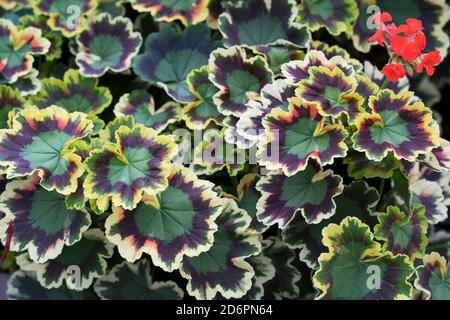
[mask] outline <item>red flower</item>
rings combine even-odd
[[[392,16],[387,12],[379,12],[375,14],[372,21],[376,24],[376,25],[381,26],[386,22],[392,21]]]
[[[384,67],[381,72],[385,75],[388,80],[392,82],[395,82],[404,77],[406,72],[402,64],[396,63],[391,63],[384,66]]]
[[[396,27],[394,23],[392,23],[386,26],[385,23],[386,22],[392,21],[392,17],[389,13],[385,12],[377,12],[379,13],[375,14],[372,21],[376,24],[378,28],[377,29],[374,35],[369,38],[368,41],[372,42],[373,41],[377,41],[379,45],[384,46],[384,43],[386,39],[391,37],[396,29]]]
[[[439,51],[433,51],[423,56],[421,61],[417,66],[416,70],[419,74],[420,73],[425,69],[428,75],[431,76],[433,75],[435,71],[435,67],[433,67],[441,62],[441,58],[440,53]]]
[[[369,38],[368,41],[370,42],[377,41],[379,45],[384,46],[385,36],[384,32],[380,29],[377,29],[377,30],[374,35]]]
[[[426,38],[423,32],[420,32],[412,36],[402,36],[396,35],[391,37],[390,40],[391,44],[391,48],[394,54],[401,57],[405,60],[410,61],[416,60],[421,54],[426,45]]]
[[[417,59],[421,54],[426,45],[426,39],[425,35],[422,30],[423,30],[422,21],[415,19],[410,18],[406,20],[406,24],[401,25],[395,29],[395,34],[390,39],[391,44],[391,48],[395,55],[399,56],[408,61],[413,61]]]
[[[397,28],[396,33],[403,33],[409,36],[415,35],[417,33],[423,30],[422,21],[417,19],[409,18],[406,20],[406,24],[401,25]]]

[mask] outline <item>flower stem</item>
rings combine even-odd
[[[386,77],[381,87],[380,86],[380,90],[386,89],[389,83],[389,81]]]

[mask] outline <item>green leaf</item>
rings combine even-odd
[[[412,287],[408,281],[414,271],[413,266],[406,255],[394,255],[388,251],[382,251],[380,243],[373,241],[373,235],[368,226],[362,223],[359,219],[352,217],[347,217],[339,225],[331,224],[323,229],[323,243],[329,251],[320,255],[319,259],[320,269],[314,274],[313,281],[314,287],[320,291],[317,299],[386,300],[412,298]]]

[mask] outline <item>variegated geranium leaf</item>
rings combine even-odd
[[[95,0],[37,0],[33,2],[34,12],[37,16],[44,15],[49,17],[48,22],[50,29],[60,31],[65,37],[72,37],[83,31],[86,27],[88,16],[96,9],[98,2]],[[76,18],[72,17],[75,13]]]
[[[43,36],[48,39],[51,43],[48,51],[44,56],[47,61],[54,61],[61,58],[62,52],[63,39],[59,32],[51,29],[47,24],[49,19],[47,16],[41,15],[25,15],[20,17],[19,21],[21,27],[34,27],[41,30]]]
[[[326,248],[322,243],[322,229],[332,223],[340,223],[346,216],[355,216],[366,223],[369,227],[373,228],[377,222],[377,220],[372,211],[378,202],[379,198],[378,192],[363,181],[353,181],[350,185],[346,186],[341,194],[335,198],[336,207],[336,211],[334,215],[328,219],[324,220],[317,224],[307,224],[299,215],[295,216],[286,228],[282,232],[283,241],[290,247],[294,249],[300,249],[300,260],[306,263],[310,268],[315,269],[319,268],[318,259],[321,253],[326,252]]]
[[[290,299],[298,299],[300,292],[298,281],[301,279],[301,274],[293,264],[292,264],[295,258],[295,252],[287,246],[278,238],[273,236],[263,241],[263,254],[269,258],[275,270],[274,276],[264,284],[264,294],[263,299],[273,300]]]
[[[447,219],[448,215],[449,195],[448,193],[450,184],[450,173],[436,171],[428,166],[426,162],[418,163],[420,162],[410,162],[402,161],[402,166],[404,173],[406,176],[404,183],[411,195],[411,205],[422,204],[425,208],[425,215],[429,223],[434,225]],[[396,200],[399,200],[400,204],[406,202],[400,197]]]
[[[129,115],[124,116],[119,116],[114,119],[107,124],[103,129],[99,131],[99,139],[91,140],[91,147],[96,148],[102,148],[107,143],[115,143],[116,141],[115,133],[122,125],[131,129],[135,126],[135,122],[133,117]]]
[[[93,150],[86,160],[87,174],[84,184],[85,196],[89,199],[96,199],[106,196],[111,196],[113,204],[128,209],[134,209],[140,201],[144,192],[153,195],[167,187],[167,178],[169,174],[169,162],[177,152],[173,137],[162,135],[158,135],[154,130],[138,124],[131,127],[122,126],[115,132],[116,144],[106,144],[100,149]]]
[[[296,214],[301,214],[307,223],[317,223],[332,216],[335,212],[336,206],[334,198],[342,193],[343,187],[341,176],[334,175],[332,170],[327,170],[323,171],[316,163],[312,162],[304,170],[292,176],[287,177],[279,173],[272,173],[261,178],[255,187],[262,195],[257,204],[257,219],[269,226],[278,223],[279,227],[283,229],[286,227]]]
[[[60,255],[54,259],[48,261],[44,263],[36,263],[31,261],[27,252],[17,257],[17,262],[21,270],[27,271],[35,273],[37,279],[42,286],[48,289],[57,288],[61,287],[64,283],[71,290],[81,291],[90,287],[95,279],[105,275],[107,266],[106,258],[110,258],[113,253],[113,245],[106,239],[103,231],[97,228],[85,231],[82,236],[81,240],[70,246],[64,247]],[[70,272],[78,272],[79,279],[73,279]]]
[[[427,165],[437,171],[445,172],[450,170],[450,143],[447,139],[440,138],[440,142],[438,147],[434,148],[429,156],[425,161]]]
[[[331,224],[323,229],[323,244],[328,248],[328,252],[321,254],[319,258],[320,267],[315,273],[313,279],[314,287],[320,291],[317,299],[386,300],[411,298],[413,289],[408,280],[412,275],[414,270],[412,264],[406,255],[395,255],[388,251],[382,250],[380,244],[373,240],[373,235],[367,225],[363,223],[357,218],[347,216],[339,225]],[[370,278],[377,271],[377,285],[373,285],[374,278]]]
[[[0,19],[0,75],[8,81],[12,83],[16,81],[20,77],[28,73],[32,68],[34,59],[33,55],[42,55],[47,53],[51,44],[49,40],[43,37],[41,30],[33,27],[29,27],[19,30],[10,20],[4,19]]]
[[[153,97],[145,90],[138,89],[124,95],[120,99],[114,108],[114,114],[118,117],[127,115],[131,115],[133,118],[135,123],[142,124],[147,127],[154,129],[158,133],[162,132],[168,125],[177,121],[180,117],[181,109],[178,103],[168,102],[155,111],[155,103]]]
[[[295,22],[297,15],[297,9],[295,0],[250,0],[240,6],[231,6],[223,13],[219,17],[219,29],[224,39],[224,45],[228,47],[236,45],[256,46],[285,45],[299,47],[307,47],[310,40],[311,36],[306,26]]]
[[[293,175],[305,169],[309,159],[314,159],[322,166],[333,163],[335,158],[344,157],[348,149],[344,141],[348,135],[342,124],[325,124],[326,118],[320,114],[316,104],[308,103],[299,98],[292,98],[290,101],[289,110],[285,111],[280,108],[273,109],[270,113],[263,118],[263,125],[265,129],[266,139],[259,142],[257,156],[260,164],[271,170],[283,170],[284,174],[289,175]],[[273,148],[279,148],[275,152]]]
[[[16,113],[12,121],[11,129],[0,130],[0,164],[8,167],[7,172],[8,178],[24,176],[37,172],[42,178],[40,184],[48,190],[56,190],[63,194],[69,194],[75,191],[77,187],[77,178],[81,176],[84,170],[80,157],[67,148],[72,142],[89,135],[92,131],[93,125],[91,121],[87,119],[86,115],[78,112],[70,113],[60,107],[52,106],[45,109],[38,109],[32,105]]]
[[[291,61],[304,59],[305,55],[304,51],[296,48],[297,47],[290,47],[278,45],[279,46],[258,46],[252,50],[257,54],[262,54],[266,59],[270,68],[274,74],[274,76],[281,76],[282,72],[281,70],[283,65]]]
[[[163,88],[169,96],[178,102],[183,103],[187,103],[195,101],[196,97],[189,90],[188,84],[186,81],[187,76],[191,70],[199,68],[207,64],[209,55],[216,45],[210,38],[210,31],[204,24],[187,27],[183,32],[178,33],[171,27],[165,28],[158,32],[150,34],[145,41],[145,50],[142,54],[138,55],[134,61],[134,71],[141,79],[150,83],[155,84]]]
[[[9,82],[8,84],[11,88],[19,91],[23,97],[29,96],[38,93],[41,88],[41,82],[38,78],[38,72],[36,69],[32,68],[30,71],[19,78],[13,83]],[[0,79],[0,83],[2,83],[2,79]],[[4,80],[5,84],[8,81]],[[2,77],[0,73],[0,78]]]
[[[362,113],[363,98],[355,91],[358,85],[354,77],[347,76],[339,67],[334,67],[331,71],[328,67],[317,66],[309,68],[309,77],[301,81],[299,87],[296,91],[296,95],[304,100],[316,104],[320,113],[325,116],[331,116],[335,118],[339,117],[342,113],[346,114],[351,122]]]
[[[249,228],[251,221],[251,217],[243,210],[238,208],[234,200],[222,198],[223,210],[216,220],[218,229],[214,234],[214,242],[208,251],[194,257],[184,257],[180,269],[181,275],[188,280],[187,289],[188,293],[198,299],[213,299],[219,292],[225,299],[234,298],[240,298],[246,294],[250,289],[252,285],[251,279],[255,274],[253,267],[246,260],[248,257],[256,255],[261,251],[261,245],[258,234]]]
[[[78,48],[75,61],[80,69],[80,74],[87,77],[99,77],[105,74],[109,70],[116,72],[121,72],[130,68],[132,59],[136,56],[142,43],[142,38],[141,34],[137,32],[133,32],[133,26],[131,20],[125,17],[113,17],[107,13],[96,15],[94,19],[90,20],[86,30],[77,36],[76,40]]]
[[[195,100],[185,105],[183,109],[183,118],[185,121],[188,128],[193,129],[204,129],[212,122],[218,125],[222,125],[225,118],[218,110],[217,106],[213,100],[213,96],[220,90],[209,80],[208,76],[210,72],[208,66],[204,66],[200,68],[192,70],[187,77],[187,82],[191,93],[195,96]]]
[[[174,281],[154,281],[151,275],[151,265],[149,261],[145,259],[141,259],[137,263],[132,264],[125,261],[113,267],[111,271],[105,276],[96,281],[94,288],[95,292],[104,300],[178,300],[183,298],[184,293]]]
[[[205,175],[210,175],[223,169],[226,168],[228,173],[232,176],[236,176],[245,166],[246,156],[246,151],[236,147],[236,146],[225,141],[224,133],[214,129],[208,129],[203,135],[202,141],[194,147],[193,154],[193,160],[190,167],[195,172],[200,175],[207,174]]]
[[[249,103],[250,108],[244,112],[237,122],[236,125],[236,132],[244,138],[253,143],[252,145],[265,138],[265,130],[263,126],[262,120],[272,109],[279,108],[283,109],[284,111],[288,111],[289,107],[289,98],[295,97],[295,90],[296,86],[292,84],[286,79],[277,79],[273,83],[265,85],[262,89],[260,95],[260,100],[251,100]]]
[[[206,20],[208,13],[208,0],[185,0],[181,1],[167,0],[130,0],[132,7],[139,12],[150,12],[156,21],[172,22],[178,20],[185,25],[196,24]]]
[[[300,21],[307,24],[310,29],[314,31],[324,27],[333,35],[338,35],[341,33],[346,31],[351,28],[358,15],[357,4],[355,0],[302,0],[299,7],[299,11]]]
[[[448,215],[448,209],[446,205],[445,200],[444,192],[442,188],[438,183],[433,181],[429,181],[425,179],[419,179],[415,181],[409,181],[409,185],[408,188],[412,196],[411,199],[411,205],[419,204],[424,206],[425,210],[425,214],[426,218],[430,224],[436,224],[443,221],[447,219]]]
[[[197,256],[211,247],[213,240],[213,235],[217,228],[215,221],[222,208],[220,201],[215,192],[212,191],[212,184],[207,181],[198,179],[196,175],[185,168],[180,166],[174,166],[168,178],[168,185],[165,189],[154,196],[145,196],[134,210],[126,210],[120,207],[113,207],[113,214],[106,219],[106,236],[110,241],[118,246],[119,252],[127,261],[133,262],[140,258],[143,252],[150,255],[154,264],[169,272],[179,268],[183,256]]]
[[[285,77],[291,82],[295,84],[299,84],[303,80],[310,78],[309,69],[313,67],[324,67],[329,69],[330,71],[337,67],[344,73],[344,76],[348,77],[352,76],[355,72],[354,67],[343,57],[339,55],[333,56],[329,58],[323,52],[318,50],[313,49],[308,51],[308,52],[302,60],[296,60],[288,62],[281,66],[281,71],[283,76]]]
[[[77,111],[92,115],[99,114],[112,102],[112,96],[108,87],[98,87],[98,79],[86,78],[80,75],[78,71],[74,69],[69,69],[64,74],[64,79],[52,78],[44,78],[41,83],[42,87],[38,94],[30,97],[30,102],[40,108],[46,108],[52,105],[56,105],[63,108],[69,112],[75,112]]]
[[[425,252],[427,244],[427,233],[428,225],[425,214],[425,209],[422,205],[417,205],[406,215],[399,207],[389,206],[387,209],[386,213],[380,213],[377,217],[379,224],[376,225],[374,229],[374,234],[377,239],[383,241],[383,250],[387,250],[395,254],[404,254],[408,256],[413,263],[416,258],[420,258]]]
[[[439,144],[439,137],[437,131],[431,125],[432,118],[431,111],[420,102],[412,102],[413,94],[410,92],[395,94],[390,89],[379,91],[378,96],[371,96],[369,100],[370,113],[360,115],[357,120],[357,130],[352,137],[354,144],[353,148],[358,151],[365,152],[367,158],[371,160],[380,161],[386,157],[389,152],[393,152],[394,156],[399,159],[404,159],[410,161],[416,160],[419,155],[428,153]]]
[[[414,284],[416,288],[425,293],[425,299],[430,300],[450,300],[450,263],[442,256],[435,252],[430,253],[432,254],[428,254],[423,257],[423,265],[419,266],[416,270],[417,277]]]
[[[32,261],[36,263],[44,263],[59,256],[65,246],[73,245],[81,239],[81,235],[89,226],[91,222],[89,214],[84,211],[66,209],[65,197],[59,193],[48,191],[39,186],[40,177],[36,174],[21,180],[15,180],[8,183],[5,191],[0,197],[0,210],[6,214],[0,221],[0,229],[1,239],[4,244],[7,236],[7,230],[10,224],[13,231],[11,241],[10,249],[17,252],[27,250]]]
[[[273,75],[266,61],[263,57],[259,56],[248,58],[244,49],[238,46],[234,46],[227,49],[219,48],[212,52],[209,61],[209,67],[211,71],[209,78],[219,90],[213,97],[213,101],[217,106],[219,111],[225,115],[241,116],[248,108],[247,104],[249,100],[259,98],[261,89],[267,84],[272,82]]]
[[[355,72],[363,71],[364,66],[358,59],[352,58],[349,52],[341,47],[337,45],[330,45],[326,43],[321,41],[315,40],[310,43],[310,49],[320,51],[324,54],[327,59],[332,59],[336,56],[341,56],[346,62],[352,66]]]

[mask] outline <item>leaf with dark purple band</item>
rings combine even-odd
[[[64,79],[52,78],[44,78],[41,83],[42,88],[37,95],[30,97],[30,102],[41,109],[46,108],[52,105],[56,105],[70,112],[75,112],[77,111],[92,115],[101,113],[112,102],[112,96],[108,87],[98,87],[98,79],[86,78],[80,75],[78,71],[74,69],[69,69],[64,74]]]
[[[224,133],[214,129],[208,129],[203,135],[202,141],[194,147],[193,154],[193,159],[190,168],[196,173],[200,175],[210,175],[225,168],[231,176],[236,176],[245,167],[246,157],[246,151],[241,148],[237,148],[234,143],[232,144],[225,141]]]
[[[129,115],[125,116],[119,116],[107,124],[103,129],[99,131],[99,139],[93,140],[95,147],[100,148],[104,146],[106,142],[110,142],[114,143],[116,142],[115,133],[122,125],[131,129],[135,124],[134,118]]]
[[[72,37],[83,31],[86,27],[88,18],[96,8],[98,3],[96,0],[35,0],[33,3],[34,12],[36,16],[44,15],[49,17],[48,24],[52,30],[60,31],[65,37]]]
[[[27,251],[33,262],[44,263],[59,256],[63,250],[64,245],[71,246],[80,240],[82,234],[89,226],[91,222],[89,214],[84,211],[66,209],[65,197],[55,192],[48,191],[39,186],[40,176],[32,175],[23,180],[15,180],[7,184],[6,190],[0,197],[0,210],[6,214],[0,221],[0,233],[2,242],[5,243],[9,224],[12,224],[13,231],[10,249],[16,252]]]
[[[284,77],[285,77],[291,82],[295,84],[299,84],[303,80],[310,78],[309,69],[313,67],[318,67],[322,66],[332,70],[337,67],[343,72],[345,76],[352,76],[355,71],[354,67],[346,61],[344,57],[338,55],[328,58],[322,51],[314,50],[310,50],[305,56],[302,60],[296,60],[288,62],[281,66],[281,71]]]
[[[106,196],[111,196],[113,204],[128,209],[136,208],[142,197],[144,192],[153,195],[167,187],[167,179],[170,168],[170,161],[177,151],[172,137],[158,134],[152,129],[140,125],[136,125],[131,128],[122,125],[115,133],[116,144],[105,144],[102,148],[91,151],[90,157],[86,159],[87,175],[84,182],[85,196],[89,199],[96,199]]]
[[[181,275],[188,280],[187,290],[189,294],[199,299],[212,299],[219,293],[226,299],[243,297],[250,289],[252,285],[251,279],[256,275],[253,268],[245,258],[256,255],[261,251],[261,246],[258,234],[249,228],[251,221],[251,217],[243,210],[238,208],[234,200],[230,199],[222,199],[223,206],[223,210],[216,220],[218,228],[214,235],[214,241],[212,247],[206,252],[194,257],[185,257],[182,262],[180,269]]]
[[[0,19],[0,76],[6,78],[6,80],[12,83],[16,81],[20,77],[26,74],[31,70],[34,60],[33,56],[46,54],[48,52],[50,45],[50,41],[43,37],[41,30],[33,27],[28,27],[24,29],[18,30],[14,24],[10,20]]]
[[[263,118],[275,108],[280,108],[286,111],[289,109],[289,98],[295,97],[295,90],[296,86],[292,84],[286,79],[278,79],[272,83],[264,86],[261,91],[259,100],[252,100],[247,104],[251,107],[241,115],[236,124],[236,132],[244,138],[247,139],[252,146],[261,140],[265,138],[265,130],[262,122]]]
[[[324,54],[327,59],[331,59],[336,56],[340,56],[352,66],[353,66],[355,73],[363,70],[364,66],[359,60],[352,58],[348,51],[342,48],[337,45],[330,45],[326,43],[321,41],[315,40],[310,43],[310,49],[320,51]]]
[[[428,254],[423,257],[423,265],[419,266],[416,270],[417,277],[414,284],[416,288],[424,292],[425,294],[425,299],[430,300],[450,300],[450,263],[442,256],[435,252],[430,253],[432,254]]]
[[[131,62],[138,52],[142,43],[142,38],[141,34],[137,32],[133,32],[133,26],[131,20],[125,17],[113,17],[107,13],[102,13],[89,21],[87,29],[77,36],[76,40],[78,47],[75,61],[80,69],[80,74],[87,77],[99,77],[105,74],[109,70],[116,72],[121,72],[130,68]]]
[[[209,67],[211,71],[209,78],[220,91],[213,96],[213,101],[217,106],[219,111],[225,115],[241,116],[248,108],[247,104],[250,100],[259,98],[261,89],[267,84],[272,82],[273,75],[266,61],[263,57],[259,56],[248,58],[244,49],[238,46],[234,46],[227,49],[219,48],[212,52],[209,61]]]
[[[16,113],[12,121],[11,129],[0,130],[0,165],[8,166],[7,173],[8,178],[20,177],[37,172],[42,178],[40,184],[48,190],[55,190],[66,195],[75,191],[77,187],[77,178],[83,174],[84,170],[80,157],[71,151],[68,147],[73,142],[88,135],[92,132],[93,125],[91,121],[87,119],[86,115],[78,112],[70,113],[60,107],[52,106],[45,109],[41,109],[31,106]]]
[[[142,124],[147,127],[154,129],[158,133],[162,132],[168,125],[177,121],[180,117],[181,109],[179,103],[167,102],[155,111],[155,103],[153,97],[145,90],[138,89],[124,95],[120,99],[114,108],[114,113],[117,117],[129,115],[133,117],[135,123]]]
[[[391,90],[380,90],[377,96],[371,96],[369,100],[370,113],[360,115],[356,122],[357,126],[357,130],[352,137],[354,144],[354,149],[365,153],[368,159],[377,161],[381,161],[392,151],[396,158],[411,161],[416,160],[419,155],[428,153],[439,144],[439,137],[437,131],[431,126],[432,118],[431,110],[426,107],[420,102],[412,103],[413,93],[411,92],[396,94]]]
[[[266,139],[258,143],[258,147],[257,156],[260,164],[270,170],[283,170],[284,174],[289,175],[293,175],[305,169],[309,159],[313,159],[323,166],[333,163],[335,158],[344,157],[348,149],[344,141],[348,135],[342,124],[325,124],[326,118],[320,114],[316,104],[308,103],[299,98],[292,98],[290,101],[289,110],[285,111],[280,108],[273,109],[270,113],[263,118],[263,125],[265,129]]]
[[[313,162],[302,171],[292,176],[287,177],[279,173],[274,173],[261,177],[255,188],[263,194],[257,204],[257,219],[269,226],[277,223],[283,230],[296,214],[301,214],[308,223],[317,223],[332,216],[335,212],[336,206],[334,198],[342,193],[343,187],[342,182],[342,178],[336,175],[330,170],[322,171],[316,163]]]
[[[379,224],[376,225],[374,229],[374,235],[378,240],[382,240],[384,244],[382,249],[390,251],[395,254],[404,254],[408,256],[413,263],[416,258],[420,258],[425,252],[427,244],[427,233],[428,225],[425,214],[425,208],[420,205],[416,205],[408,215],[403,212],[397,207],[389,206],[386,213],[380,213],[377,217]]]
[[[355,91],[358,85],[356,79],[350,76],[346,76],[344,72],[338,67],[334,67],[331,71],[328,67],[316,66],[308,69],[309,77],[299,83],[299,87],[296,91],[296,95],[305,101],[316,104],[320,113],[325,116],[331,116],[335,118],[339,117],[342,113],[346,114],[352,123],[362,112],[363,98]]]
[[[142,257],[142,252],[150,255],[154,264],[169,272],[179,268],[183,256],[196,256],[210,248],[213,242],[213,235],[217,228],[215,221],[222,208],[220,200],[212,189],[212,183],[198,179],[196,175],[183,166],[174,166],[168,178],[168,185],[165,189],[154,196],[145,196],[136,208],[132,210],[126,210],[120,207],[113,207],[113,214],[108,217],[105,224],[107,238],[113,243],[117,245],[121,256],[131,263]]]

